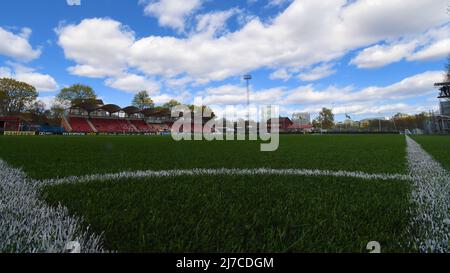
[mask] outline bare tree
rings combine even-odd
[[[449,53],[448,60],[446,67],[446,82],[450,82],[450,55]]]

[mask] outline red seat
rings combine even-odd
[[[118,133],[141,132],[146,133],[167,131],[171,128],[166,124],[148,125],[145,121],[141,120],[133,120],[129,121],[124,119],[94,118],[90,119],[90,121],[95,128],[99,133]],[[86,133],[94,131],[88,123],[88,119],[79,117],[70,117],[68,120],[74,132],[84,132]]]
[[[131,132],[135,132],[135,129],[129,124],[127,120],[119,119],[105,119],[93,118],[95,119],[91,119],[92,124],[96,127],[97,131],[103,133],[112,133]]]
[[[140,120],[132,120],[131,123],[141,132],[145,132],[147,133],[152,132],[156,132],[156,130],[145,122]]]
[[[68,120],[74,132],[80,132],[85,133],[94,132],[90,126],[89,125],[86,118],[70,117],[69,120]]]

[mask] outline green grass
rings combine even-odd
[[[0,157],[16,167],[22,167],[27,174],[34,178],[49,178],[123,171],[175,169],[200,167],[201,168],[257,168],[261,167],[284,168],[304,168],[338,170],[361,171],[373,173],[396,173],[405,171],[405,138],[398,135],[295,136],[286,136],[281,136],[279,149],[275,152],[260,152],[260,143],[252,141],[218,141],[214,142],[196,141],[175,142],[169,137],[145,136],[104,136],[64,137],[58,136],[12,137],[6,136],[0,137]]]
[[[141,180],[131,179],[118,182],[94,182],[83,184],[60,185],[44,188],[43,197],[54,206],[60,202],[67,207],[72,214],[82,216],[95,232],[104,233],[106,248],[123,252],[368,252],[365,248],[369,241],[380,241],[383,252],[411,251],[400,244],[407,241],[404,232],[409,220],[408,216],[410,185],[406,181],[368,181],[346,178],[278,176],[251,177],[247,176],[206,176],[201,177],[155,178]]]
[[[446,168],[450,170],[450,136],[439,136],[415,136],[414,138],[420,145]]]

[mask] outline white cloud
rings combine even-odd
[[[81,4],[81,0],[66,0],[67,4],[70,6],[80,6]]]
[[[350,114],[350,116],[354,117],[354,115],[363,115],[367,117],[374,117],[391,116],[399,112],[403,113],[412,114],[416,114],[422,112],[428,112],[428,111],[436,108],[436,106],[431,104],[417,103],[400,103],[378,104],[375,102],[359,102],[335,107],[332,109],[334,114],[340,115],[345,114]],[[299,112],[303,111],[313,113],[319,113],[322,109],[323,105],[315,105],[299,109],[292,110],[289,112]]]
[[[58,43],[64,50],[66,58],[73,60],[79,64],[69,68],[68,71],[75,75],[98,78],[121,75],[127,67],[127,59],[129,56],[129,50],[134,41],[134,33],[119,22],[109,19],[96,18],[84,20],[79,25],[72,25],[60,26],[56,31],[59,36]]]
[[[225,85],[213,88],[208,88],[200,93],[203,97],[203,102],[208,105],[235,105],[239,104],[243,105],[247,103],[247,89],[241,86],[231,85]],[[258,90],[257,92],[251,91],[250,94],[250,102],[257,104],[269,104],[273,102],[278,98],[281,98],[283,94],[283,88],[275,88],[271,89]]]
[[[147,1],[141,0],[141,2],[146,4],[144,11],[146,15],[153,16],[157,18],[160,26],[170,27],[175,29],[181,32],[185,30],[185,21],[188,16],[192,15],[194,11],[201,7],[202,1],[200,0],[159,0]]]
[[[45,104],[45,108],[48,109],[50,109],[52,105],[57,104],[56,99],[56,97],[54,96],[45,96],[43,97],[38,97],[38,101],[39,100]]]
[[[55,91],[58,89],[58,85],[54,78],[47,74],[43,74],[35,72],[30,72],[28,73],[20,73],[15,75],[14,78],[19,81],[22,81],[34,86],[38,91],[43,92],[50,92]]]
[[[303,81],[315,81],[332,75],[336,73],[336,70],[333,69],[333,64],[323,64],[325,65],[321,65],[314,68],[309,71],[298,74],[300,75],[297,77]]]
[[[281,68],[283,69],[279,69],[270,74],[269,78],[273,80],[282,80],[286,81],[290,79],[293,76],[286,70],[288,69]]]
[[[134,69],[149,77],[159,76],[170,80],[187,76],[197,83],[222,80],[263,68],[278,70],[285,68],[287,72],[298,71],[333,61],[351,51],[383,42],[389,44],[393,41],[408,41],[429,29],[447,22],[449,17],[445,14],[446,0],[426,0],[420,1],[410,0],[374,1],[362,0],[350,2],[345,0],[303,0],[294,2],[276,17],[264,24],[257,16],[233,32],[220,32],[218,36],[195,32],[184,38],[165,36],[136,37],[132,31],[118,22],[110,19],[87,19],[76,25],[63,26],[59,28],[59,44],[63,47],[67,58],[75,61],[76,65],[69,70],[73,73],[83,75],[113,77]],[[210,19],[205,23],[198,29],[208,29],[211,24],[214,31],[221,27],[223,20],[212,20],[217,23],[212,24]],[[333,72],[322,67],[322,71],[311,71],[316,73],[306,78],[313,79]],[[162,1],[148,3],[147,7],[152,4],[162,5]],[[410,20],[413,13],[415,20]]]
[[[153,80],[138,75],[132,74],[128,74],[115,78],[107,79],[104,83],[108,86],[131,93],[138,93],[139,91],[146,90],[150,94],[154,94],[158,93],[160,88],[160,84]]]
[[[111,76],[118,75],[122,74],[122,68],[118,66],[116,69],[109,68],[105,66],[105,67],[86,65],[77,65],[75,66],[70,67],[66,70],[71,74],[74,75],[87,77],[92,78],[103,78],[106,76]]]
[[[279,6],[284,5],[293,1],[294,0],[269,0],[267,6],[270,7],[275,6]]]
[[[208,13],[199,15],[196,18],[197,22],[196,29],[195,29],[197,33],[202,33],[211,36],[221,34],[226,32],[226,21],[231,17],[241,11],[238,9],[234,8],[225,11],[215,12]]]
[[[19,81],[25,82],[35,87],[37,91],[42,92],[49,92],[56,91],[59,87],[55,79],[47,74],[42,74],[37,72],[36,73],[34,69],[17,64],[13,63],[7,63],[13,68],[7,67],[0,67],[0,77],[12,78]]]
[[[396,39],[399,35],[416,34],[423,32],[432,27],[449,21],[446,11],[448,4],[448,0],[426,0],[422,1],[410,0],[392,0],[388,1],[378,0],[360,0],[352,3],[345,8],[342,13],[344,24],[350,31],[346,37],[352,39],[359,39],[360,35],[365,32],[365,36],[376,40],[381,39]],[[353,34],[357,36],[350,36]]]
[[[153,100],[155,104],[160,105],[168,102],[172,99],[182,103],[188,103],[187,101],[191,96],[192,95],[188,92],[187,91],[177,94],[170,94],[166,93],[155,96],[152,97],[152,101]]]
[[[184,87],[189,84],[193,82],[193,79],[190,77],[187,76],[183,77],[170,79],[165,82],[166,85],[172,88],[179,88]]]
[[[358,53],[356,57],[352,59],[350,63],[355,65],[360,68],[375,68],[384,66],[405,59],[409,61],[418,61],[442,58],[450,53],[450,25],[447,24],[443,26],[431,29],[424,33],[413,38],[414,39],[395,41],[385,45],[376,45],[365,49]]]
[[[376,68],[384,66],[391,63],[399,61],[412,53],[416,47],[416,42],[411,42],[403,44],[381,45],[376,45],[365,49],[356,56],[350,63],[355,65],[359,68]]]
[[[376,86],[372,86],[356,91],[351,87],[340,88],[330,87],[324,90],[318,91],[311,85],[300,87],[289,91],[287,95],[282,102],[284,104],[316,104],[320,103],[324,104],[339,103],[357,102],[366,101],[380,101],[397,100],[421,96],[436,92],[434,88],[434,83],[442,80],[443,74],[441,71],[429,71],[409,77],[391,85],[382,87]]]
[[[436,42],[425,48],[413,54],[412,56],[408,57],[408,60],[415,61],[444,58],[449,54],[450,54],[450,38],[448,38]]]
[[[33,49],[28,40],[31,33],[31,29],[27,28],[23,28],[20,33],[15,34],[4,29],[0,26],[0,55],[4,55],[18,60],[25,61],[29,61],[33,60],[37,58],[41,55],[41,49]]]
[[[387,115],[399,112],[414,113],[435,109],[437,104],[436,93],[433,83],[442,79],[442,72],[438,71],[430,71],[411,76],[390,85],[384,86],[370,86],[365,88],[357,89],[350,86],[342,88],[331,86],[321,90],[316,90],[312,84],[291,89],[281,87],[270,89],[256,90],[252,90],[250,99],[252,104],[268,105],[266,104],[279,105],[284,114],[302,111],[317,113],[324,107],[332,107],[335,114],[351,113],[357,115],[368,115],[381,113]],[[245,106],[247,101],[246,94],[246,88],[236,85],[227,84],[220,86],[206,89],[196,94],[203,97],[204,104],[211,105],[215,112],[220,113],[220,109],[225,105],[236,105]],[[421,98],[417,102],[412,103],[408,100],[411,98]]]
[[[12,72],[10,68],[6,67],[0,67],[0,78],[11,78],[12,76]]]

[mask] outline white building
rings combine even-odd
[[[294,113],[292,117],[292,122],[296,125],[309,125],[311,122],[311,117],[310,113],[302,112],[304,113]]]

